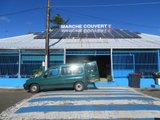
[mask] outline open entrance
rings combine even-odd
[[[106,77],[106,76],[111,74],[111,68],[110,55],[94,55],[96,56],[92,55],[67,55],[66,58],[66,63],[80,63],[88,61],[95,61],[97,62],[99,71],[100,77],[104,77],[102,78]]]

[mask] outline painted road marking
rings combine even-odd
[[[121,105],[117,105],[119,104],[113,105],[105,105],[102,104],[98,105],[75,105],[77,106],[69,105],[65,105],[61,106],[57,105],[56,106],[51,105],[37,106],[27,107],[23,107],[17,111],[16,112],[16,113],[20,113],[35,112],[53,112],[51,111],[56,112],[63,112],[68,111],[66,112],[74,111],[72,112],[79,111],[96,111],[94,110],[99,111],[131,111],[135,110],[138,111],[142,110],[149,111],[151,110],[160,111],[160,106],[158,105],[141,104],[131,105],[132,104],[128,105],[129,104],[123,105],[125,104]]]
[[[83,97],[85,98],[78,97],[74,98],[76,97],[72,98],[74,97],[62,97],[56,98],[58,97],[44,98],[38,98],[30,100],[29,102],[33,102],[48,101],[62,101],[66,100],[71,101],[78,101],[85,100],[87,101],[98,100],[96,101],[101,100],[146,100],[150,101],[155,100],[153,98],[143,97],[129,97],[123,96],[125,97],[87,97],[89,98]]]
[[[0,116],[1,119],[21,120],[22,119],[26,120],[39,119],[77,119],[81,120],[90,119],[98,119],[102,120],[105,119],[112,120],[121,119],[125,120],[132,118],[140,120],[146,119],[147,120],[155,118],[160,118],[160,100],[152,97],[147,96],[136,91],[130,88],[118,87],[109,87],[105,88],[101,88],[96,90],[87,90],[83,92],[65,91],[56,91],[42,92],[24,101],[23,101],[15,106],[10,108],[2,113]]]

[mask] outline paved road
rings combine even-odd
[[[87,90],[83,92],[65,91],[58,91],[42,92],[38,94],[35,95],[29,99],[23,101],[3,112],[0,116],[1,119],[21,120],[42,119],[74,119],[79,120],[96,119],[105,120],[103,119],[114,120],[120,119],[123,120],[133,120],[131,119],[137,120],[135,119],[142,120],[152,120],[156,118],[155,120],[159,120],[157,119],[160,118],[160,100],[152,97],[147,96],[137,92],[130,88],[116,87],[109,87],[105,88],[101,88],[94,90]]]
[[[12,106],[18,102],[24,99],[29,98],[34,94],[29,93],[26,91],[22,89],[11,89],[7,88],[9,89],[4,89],[0,88],[0,113],[5,110],[9,107]]]

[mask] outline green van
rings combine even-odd
[[[74,64],[66,64],[62,65],[54,66],[50,68],[37,77],[31,78],[29,80],[28,79],[24,85],[24,89],[27,90],[28,90],[33,93],[36,93],[42,90],[50,89],[63,88],[72,88],[76,90],[74,91],[82,91],[86,88],[89,83],[99,80],[99,74],[97,64],[94,60],[93,62],[84,63]]]

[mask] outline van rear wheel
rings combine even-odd
[[[75,92],[76,91],[83,91],[84,89],[84,83],[80,82],[76,82],[74,85]]]
[[[38,93],[40,90],[40,88],[38,84],[32,84],[30,87],[29,91],[32,93]]]

